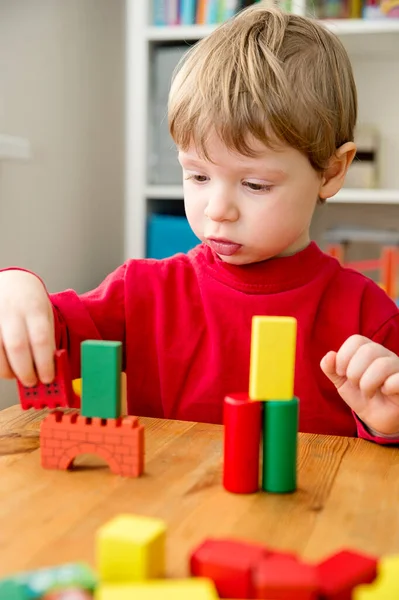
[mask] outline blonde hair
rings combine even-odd
[[[207,139],[211,130],[216,131],[227,147],[247,156],[255,155],[248,142],[251,135],[270,147],[277,139],[304,153],[315,170],[323,172],[328,160],[341,145],[353,139],[357,113],[357,94],[350,61],[340,40],[315,20],[283,12],[275,7],[266,7],[260,4],[244,10],[221,26],[190,49],[176,69],[169,97],[169,125],[171,134],[178,147],[185,151],[193,142],[201,155],[209,159]]]

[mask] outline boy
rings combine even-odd
[[[356,92],[350,62],[339,40],[316,22],[259,5],[247,9],[194,47],[173,81],[169,105],[170,131],[177,145],[184,178],[185,206],[190,225],[203,243],[189,253],[161,261],[132,259],[110,274],[97,289],[80,296],[71,290],[49,296],[37,276],[19,269],[0,272],[0,377],[17,377],[26,385],[35,384],[36,374],[45,383],[53,378],[53,353],[55,346],[69,349],[73,377],[79,376],[80,343],[89,337],[123,341],[129,411],[133,414],[221,423],[224,394],[248,389],[251,316],[263,314],[293,316],[298,319],[298,336],[295,393],[300,399],[300,431],[358,436],[382,443],[399,442],[399,314],[395,305],[378,286],[360,274],[341,267],[336,260],[323,254],[309,238],[309,227],[316,204],[338,193],[355,153],[353,134],[356,118]]]

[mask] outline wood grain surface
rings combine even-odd
[[[0,412],[0,577],[16,571],[81,560],[94,565],[94,538],[97,528],[118,513],[134,513],[164,518],[168,525],[167,568],[169,577],[186,576],[189,552],[207,536],[229,536],[261,542],[274,548],[295,551],[305,559],[316,560],[342,548],[353,548],[377,555],[399,552],[399,449],[382,447],[357,439],[319,435],[299,434],[298,491],[288,495],[269,495],[263,492],[246,496],[228,494],[221,485],[223,432],[222,426],[142,418],[146,431],[146,474],[138,479],[125,479],[111,474],[106,465],[94,456],[81,456],[75,461],[76,468],[69,472],[43,470],[40,465],[39,430],[45,411],[22,411],[18,405]]]

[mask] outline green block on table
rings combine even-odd
[[[81,343],[81,364],[82,386],[81,415],[88,417],[96,417],[104,419],[121,417],[121,379],[122,357],[122,342],[88,340]]]
[[[31,597],[28,593],[26,587],[13,581],[8,580],[6,581],[0,582],[0,600],[30,600]]]
[[[89,566],[84,563],[69,563],[58,566],[45,568],[33,571],[19,573],[0,581],[0,600],[32,600],[41,598],[48,592],[55,590],[76,587],[86,590],[93,591],[97,584],[97,577]]]
[[[264,403],[263,424],[263,470],[262,487],[266,492],[283,493],[288,493],[296,490],[297,452],[299,401],[296,397],[291,400],[285,401],[272,400]]]

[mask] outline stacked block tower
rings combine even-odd
[[[144,429],[135,416],[122,416],[122,408],[126,394],[126,378],[121,369],[122,359],[122,346],[121,342],[90,340],[81,343],[81,360],[82,376],[81,381],[72,382],[66,350],[55,351],[55,380],[50,384],[39,383],[33,387],[25,387],[18,381],[18,386],[21,405],[23,409],[33,408],[37,409],[46,408],[55,409],[42,421],[40,434],[42,467],[52,469],[70,469],[77,455],[90,453],[98,455],[106,461],[113,473],[124,476],[136,477],[142,474],[144,467]],[[59,409],[69,408],[76,409],[68,412]],[[81,397],[75,392],[81,389]]]
[[[296,469],[299,402],[293,393],[295,365],[297,321],[293,317],[276,317],[254,316],[252,322],[249,393],[238,393],[227,396],[224,401],[224,423],[225,427],[224,448],[224,470],[223,483],[226,490],[235,493],[253,493],[259,490],[259,469],[260,447],[263,438],[262,488],[267,492],[286,493],[296,490]]]

